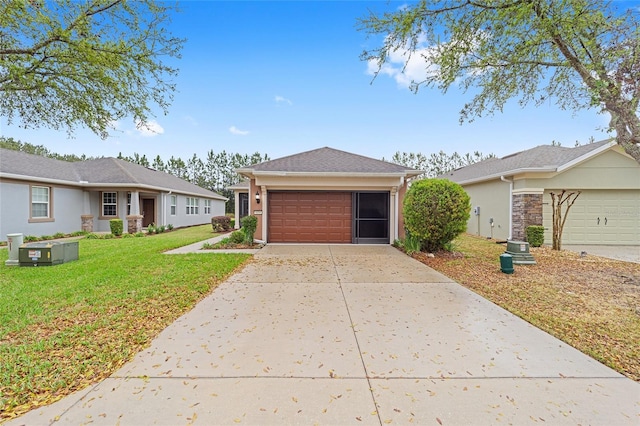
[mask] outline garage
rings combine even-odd
[[[291,243],[352,243],[352,192],[325,191],[268,191],[268,242]]]
[[[563,244],[637,245],[640,232],[640,191],[634,190],[584,190],[569,211],[563,232],[562,240]],[[549,193],[545,191],[545,201],[543,209],[544,225],[548,233],[544,240],[551,241],[550,231],[552,227],[551,199]]]

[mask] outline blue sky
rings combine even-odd
[[[103,140],[87,131],[79,130],[72,139],[66,133],[44,129],[24,130],[0,117],[0,135],[43,146],[55,152],[104,156],[131,155],[135,152],[151,159],[159,154],[165,162],[172,156],[188,159],[194,154],[205,160],[208,150],[247,153],[260,152],[274,158],[326,146],[376,158],[390,158],[397,151],[429,153],[443,151],[450,154],[479,151],[500,156],[555,141],[571,147],[577,141],[585,143],[592,137],[600,141],[608,136],[601,130],[607,123],[607,117],[588,110],[578,114],[558,109],[553,103],[542,107],[521,109],[514,100],[503,113],[478,119],[470,124],[459,125],[459,110],[471,96],[452,89],[447,94],[425,89],[415,94],[408,90],[400,74],[380,75],[374,82],[366,64],[358,58],[363,49],[377,46],[378,40],[356,30],[356,20],[369,10],[380,11],[400,8],[405,2],[364,1],[181,1],[182,12],[174,17],[171,27],[172,34],[188,39],[178,63],[180,74],[176,81],[178,89],[168,115],[159,115],[149,125],[156,133],[138,131],[134,122],[120,121],[112,137]]]

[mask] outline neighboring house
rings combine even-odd
[[[233,187],[236,197],[236,224],[244,212],[255,216],[259,219],[255,239],[267,242],[304,243],[374,243],[389,244],[403,235],[402,201],[409,181],[423,171],[326,147],[236,169],[238,173],[248,180]]]
[[[115,158],[104,158],[79,162],[68,162],[6,149],[0,149],[0,240],[10,233],[39,236],[78,231],[99,232],[110,230],[109,220],[116,218],[123,219],[125,232],[135,233],[152,223],[159,226],[169,224],[178,227],[209,223],[212,216],[224,215],[226,198],[214,192],[202,188],[171,175]]]
[[[552,214],[550,193],[564,190],[581,192],[568,214],[562,238],[564,244],[640,245],[640,165],[613,141],[608,140],[572,148],[544,145],[500,158],[491,158],[469,166],[461,168],[443,176],[462,185],[471,198],[472,211],[467,230],[470,233],[499,239],[525,240],[528,225],[543,225],[545,229],[545,243],[551,243]]]

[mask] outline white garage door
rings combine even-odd
[[[564,229],[562,239],[562,244],[591,244],[614,245],[640,245],[640,190],[585,190],[580,195],[570,210]],[[545,230],[545,243],[550,244],[551,240],[552,219],[551,198],[548,191],[545,191],[544,197],[543,214]]]

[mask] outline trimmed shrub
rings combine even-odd
[[[544,226],[536,225],[531,225],[526,228],[526,240],[530,245],[532,247],[539,247],[543,245],[544,241]]]
[[[168,224],[166,228],[168,231],[172,231],[174,228],[175,227],[171,224]]]
[[[216,216],[211,218],[212,227],[214,232],[224,232],[228,231],[232,228],[231,225],[231,219],[227,216]]]
[[[236,219],[232,218],[230,220],[230,227],[231,229],[235,228],[235,220]]]
[[[403,212],[406,229],[412,237],[417,238],[421,241],[421,250],[432,252],[445,249],[450,242],[466,230],[471,211],[470,198],[460,184],[444,179],[424,179],[412,183],[405,197],[403,204]]]
[[[245,237],[245,243],[249,245],[253,245],[254,234],[256,230],[257,226],[257,218],[251,214],[250,216],[246,216],[241,219],[242,231]]]
[[[111,233],[115,236],[121,236],[123,232],[123,220],[121,219],[112,219],[109,221]]]
[[[231,233],[229,238],[230,242],[234,243],[235,244],[241,244],[244,242],[245,238],[244,232],[240,230],[236,230]]]

